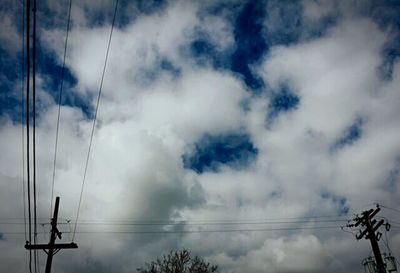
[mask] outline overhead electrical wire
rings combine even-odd
[[[316,216],[309,216],[289,217],[267,218],[259,218],[225,219],[214,219],[210,220],[200,219],[185,219],[167,220],[169,221],[163,220],[153,220],[149,219],[145,220],[139,220],[124,218],[114,218],[97,220],[91,219],[85,219],[79,221],[81,222],[97,221],[108,222],[147,222],[145,223],[151,222],[168,223],[181,221],[192,222],[233,222],[238,221],[242,222],[251,221],[268,221],[291,220],[296,220],[314,219],[335,218],[339,220],[347,220],[346,216],[338,215],[318,215]],[[7,220],[23,220],[23,218],[17,217],[0,217],[0,221]],[[66,221],[71,219],[63,218],[57,218]],[[49,219],[45,217],[37,218],[44,220]]]
[[[310,216],[290,217],[268,218],[263,218],[229,219],[212,219],[208,220],[204,219],[187,219],[165,220],[152,220],[150,219],[146,220],[124,219],[105,219],[99,220],[89,219],[81,220],[80,222],[112,222],[112,223],[119,222],[125,222],[132,223],[130,222],[139,223],[160,223],[164,224],[181,222],[202,223],[207,222],[205,223],[210,223],[219,222],[217,223],[226,222],[249,222],[262,221],[266,221],[271,222],[269,221],[297,220],[310,221],[313,219],[325,219],[334,218],[340,220],[347,221],[346,217],[339,215],[321,215],[319,216]]]
[[[350,227],[346,226],[341,226],[341,230],[347,233],[354,235],[355,235],[357,234],[351,231],[345,229]]]
[[[23,206],[24,226],[25,236],[25,242],[28,239],[27,234],[26,206],[26,199],[25,176],[25,132],[23,124],[24,124],[24,102],[25,80],[25,1],[22,1],[22,28],[21,33],[22,31],[21,40],[22,55],[21,68],[21,146],[22,156],[21,160],[22,166],[22,176]]]
[[[30,113],[29,115],[30,109],[29,105],[30,99],[30,94],[29,96],[30,90],[30,43],[29,39],[30,25],[30,0],[27,0],[26,11],[26,29],[27,27],[26,36],[26,46],[27,52],[26,56],[27,62],[26,60],[27,71],[26,78],[27,76],[26,95],[26,133],[27,139],[26,137],[27,148],[26,146],[27,152],[26,151],[27,161],[27,165],[26,163],[27,171],[27,187],[28,195],[27,193],[28,202],[29,234],[29,243],[31,243],[31,205],[30,194],[31,196],[30,189],[30,152],[29,154],[30,148],[30,130],[29,125]]]
[[[400,213],[400,210],[395,208],[393,208],[379,204],[379,206],[390,210],[394,211],[398,213]]]
[[[26,0],[26,60],[26,66],[27,70],[26,77],[26,121],[26,137],[27,135],[26,141],[27,145],[26,146],[26,151],[27,165],[26,163],[27,171],[27,189],[28,211],[28,231],[29,237],[28,235],[29,240],[27,243],[31,244],[32,240],[32,234],[31,211],[31,203],[30,178],[30,132],[29,128],[30,108],[29,106],[30,102],[30,0]],[[32,250],[29,250],[29,272],[32,273]]]
[[[71,12],[72,0],[69,1],[68,18],[67,23],[66,36],[64,46],[63,62],[62,66],[61,75],[61,79],[59,95],[58,100],[58,107],[57,122],[56,129],[55,146],[54,150],[53,169],[52,180],[50,206],[50,219],[52,216],[53,205],[54,191],[55,182],[56,170],[57,157],[58,143],[59,131],[60,119],[61,107],[64,81],[65,65],[67,49],[69,33],[70,24]]]
[[[129,230],[108,230],[102,231],[96,230],[74,231],[71,233],[86,234],[174,234],[197,233],[214,233],[237,232],[260,232],[283,231],[306,230],[318,230],[335,229],[339,229],[342,227],[339,225],[331,225],[329,226],[316,226],[294,227],[287,227],[267,228],[249,229],[251,228],[237,229],[216,229],[200,230],[202,229],[196,230],[153,230],[149,231]],[[2,232],[3,234],[7,234],[12,235],[12,234],[17,235],[24,234],[21,232]],[[66,231],[61,231],[62,234],[68,234],[72,232]]]
[[[341,228],[339,226],[321,226],[317,227],[292,227],[270,228],[248,229],[226,229],[204,230],[170,230],[148,231],[95,231],[97,230],[89,231],[79,231],[76,233],[90,234],[88,233],[111,234],[172,234],[178,234],[183,233],[181,234],[190,233],[213,233],[236,232],[258,232],[281,231],[305,230],[333,229]]]
[[[216,222],[197,223],[187,222],[165,223],[124,223],[118,222],[114,223],[100,222],[79,222],[79,225],[86,225],[109,226],[218,226],[241,225],[268,225],[289,224],[293,224],[316,223],[328,223],[343,222],[347,222],[344,220],[331,220],[329,221],[295,221],[289,222],[291,221],[268,222]],[[60,223],[61,225],[68,223]]]
[[[98,111],[101,96],[104,79],[109,53],[115,22],[119,0],[116,0],[111,29],[107,47],[105,59],[103,69],[97,100],[94,116],[93,120],[91,133],[89,145],[86,159],[85,163],[84,172],[81,188],[78,206],[75,224],[73,233],[72,237],[72,241],[74,241],[77,226],[78,222],[82,199],[87,172],[88,166],[91,150],[96,122]]]
[[[246,221],[224,222],[226,221],[218,222],[193,222],[189,221],[163,222],[142,222],[138,221],[134,222],[114,222],[106,221],[108,222],[100,221],[82,221],[78,222],[79,225],[92,226],[221,226],[244,225],[270,225],[293,224],[300,224],[329,223],[339,223],[347,222],[347,220],[339,219],[333,219],[331,220],[309,220],[287,221],[256,221],[250,222]],[[0,225],[23,225],[23,223],[14,221],[0,221]],[[65,218],[64,222],[59,221],[58,224],[63,225],[76,224]],[[49,223],[45,222],[40,222],[39,225],[50,225]]]
[[[124,218],[116,218],[96,220],[94,219],[83,219],[78,222],[81,223],[90,222],[113,223],[151,223],[149,224],[157,223],[164,224],[189,223],[228,223],[237,222],[241,223],[256,222],[264,221],[263,222],[287,221],[291,222],[296,221],[310,221],[314,222],[335,221],[349,221],[346,217],[339,215],[329,215],[325,216],[311,216],[289,217],[267,218],[258,218],[224,219],[212,219],[208,220],[204,219],[186,219],[166,220],[154,219],[140,220]],[[13,223],[6,221],[10,220],[20,224],[19,220],[23,220],[23,218],[15,217],[0,217],[0,223]],[[71,221],[70,219],[64,218],[57,218],[61,221]],[[38,218],[39,219],[46,220],[46,217]],[[334,218],[333,220],[329,220],[329,218]]]
[[[22,197],[23,201],[22,203],[23,207],[24,227],[24,238],[26,243],[28,240],[27,221],[26,216],[27,218],[26,205],[26,197],[25,172],[26,168],[25,161],[25,132],[23,124],[24,124],[24,107],[25,75],[25,16],[25,0],[22,0],[22,11],[21,34],[22,32],[21,39],[21,50],[22,54],[21,59],[22,59],[21,64],[21,153],[22,159],[21,157],[22,169]],[[30,268],[30,264],[31,262],[28,258],[28,271]],[[27,253],[27,255],[31,255]]]
[[[340,217],[340,215],[331,215],[329,216],[292,217],[287,217],[264,219],[246,219],[224,220],[207,220],[171,221],[150,220],[144,221],[140,221],[128,220],[124,221],[120,220],[106,220],[100,221],[86,220],[82,220],[77,224],[86,226],[85,230],[75,231],[75,233],[113,234],[135,234],[192,233],[235,232],[254,232],[304,230],[320,230],[327,229],[342,228],[342,223],[348,221]],[[150,230],[114,229],[117,226],[133,227],[142,226],[154,226],[170,228],[177,227],[194,227],[198,229],[164,230]],[[59,226],[68,225],[72,222],[67,219],[60,220]],[[92,229],[91,227],[99,227],[110,226],[114,228],[105,230]],[[19,222],[3,221],[0,224],[20,224]],[[340,225],[318,225],[318,223],[340,223]],[[255,226],[268,225],[269,227],[250,228],[249,226]],[[203,229],[209,226],[217,227],[214,229]],[[62,233],[69,234],[74,233],[67,230]],[[247,226],[242,228],[239,226]],[[271,227],[270,225],[276,225]]]
[[[390,247],[389,243],[388,234],[387,236],[388,231],[385,227],[384,232],[385,232],[384,235],[385,235],[384,238],[382,238],[384,242],[389,253],[389,255],[391,255],[395,256],[393,252]],[[400,262],[395,258],[396,263],[400,266]],[[386,217],[386,221],[389,222],[387,218]]]
[[[32,55],[32,113],[33,119],[32,117],[33,137],[32,141],[33,151],[33,202],[34,212],[33,210],[34,218],[34,236],[33,240],[35,245],[37,244],[37,189],[36,177],[37,179],[36,170],[36,27],[37,29],[36,23],[37,1],[33,0],[33,10],[32,8],[33,16],[33,20]],[[39,271],[38,266],[38,250],[34,250],[34,255],[35,273]]]

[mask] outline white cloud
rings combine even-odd
[[[199,17],[200,4],[187,2],[171,2],[166,10],[149,15],[141,15],[123,28],[115,28],[82,204],[81,219],[92,220],[116,219],[153,220],[183,219],[196,220],[257,220],[336,214],[341,205],[332,198],[321,196],[324,191],[346,200],[346,205],[357,211],[373,201],[384,202],[399,208],[397,185],[388,191],[385,181],[399,158],[399,96],[400,66],[395,64],[392,81],[383,81],[376,71],[382,60],[381,50],[388,37],[370,19],[346,18],[321,37],[284,47],[273,47],[257,70],[270,87],[276,87],[285,82],[300,99],[298,108],[279,115],[270,126],[266,126],[269,98],[265,95],[250,97],[243,82],[232,74],[207,67],[199,67],[182,53],[182,48],[195,38],[198,30],[204,31],[211,42],[221,51],[233,47],[233,28],[224,19],[213,16]],[[351,269],[360,273],[359,261],[369,252],[369,247],[337,229],[263,232],[134,235],[77,234],[80,249],[60,254],[67,258],[54,264],[58,271],[66,273],[73,262],[77,271],[104,269],[119,255],[120,272],[131,272],[145,262],[174,248],[186,247],[229,270],[245,272],[333,272]],[[71,219],[75,217],[92,122],[77,107],[63,106],[62,110],[55,193],[61,196],[61,217]],[[257,160],[244,170],[222,167],[219,172],[198,174],[183,167],[182,156],[204,134],[235,133],[249,133],[250,139],[258,150]],[[90,27],[85,23],[77,23],[71,30],[67,66],[78,80],[77,91],[90,98],[98,91],[110,26]],[[0,207],[1,218],[21,214],[22,200],[14,198],[21,195],[21,152],[20,125],[3,118],[0,128],[0,145],[5,157],[0,157],[0,171],[3,189],[0,200],[10,205]],[[41,113],[38,128],[38,179],[40,215],[48,216],[57,105],[42,93],[47,108]],[[361,139],[332,153],[332,146],[358,117],[363,118]],[[62,58],[62,30],[45,30],[42,39],[57,53],[59,63]],[[258,229],[311,226],[317,223],[227,226],[232,229],[247,228]],[[162,58],[166,58],[181,71],[177,77],[166,71],[158,70]],[[78,230],[114,230],[118,227],[80,225]],[[324,12],[313,6],[306,13],[313,18]],[[22,272],[8,261],[4,267],[7,271]],[[13,243],[0,241],[2,252]],[[245,111],[242,106],[244,100],[249,101],[249,109]],[[20,240],[13,245],[20,257],[23,251],[15,246]],[[143,79],[147,73],[156,73],[149,79]],[[395,234],[393,242],[399,241]]]
[[[392,101],[397,95],[394,91],[389,92],[385,86],[393,84],[382,83],[376,70],[381,62],[381,49],[387,37],[370,21],[364,19],[343,22],[329,32],[328,36],[306,43],[286,48],[280,47],[272,50],[265,63],[263,71],[265,77],[273,87],[287,81],[300,98],[300,106],[294,113],[279,117],[265,140],[271,156],[271,149],[275,151],[272,161],[285,162],[291,169],[283,168],[279,175],[288,175],[288,171],[297,175],[308,177],[311,169],[318,180],[313,182],[325,187],[342,188],[338,191],[349,198],[356,198],[356,204],[366,197],[381,199],[383,195],[377,195],[376,191],[388,170],[382,167],[394,161],[397,156],[397,145],[391,139],[391,132],[397,132],[398,124],[392,123],[382,127],[382,123],[373,122],[378,119],[390,108],[397,113],[397,107],[388,105],[388,100]],[[338,152],[337,156],[328,154],[329,148],[358,117],[366,118],[366,123],[363,127],[361,140],[350,147]],[[282,151],[282,147],[290,148],[287,152]],[[279,172],[280,167],[272,169]],[[363,191],[358,187],[363,184]],[[382,164],[381,168],[376,166]]]

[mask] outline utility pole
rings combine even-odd
[[[55,207],[53,217],[51,221],[51,231],[50,242],[47,244],[34,244],[34,245],[26,243],[25,248],[29,250],[33,250],[42,249],[48,255],[47,258],[45,273],[50,273],[52,264],[53,256],[57,253],[62,249],[69,249],[78,248],[77,244],[72,242],[73,243],[69,243],[57,244],[55,243],[57,236],[60,240],[62,237],[62,233],[58,230],[57,225],[58,214],[60,197],[56,197]]]
[[[359,240],[363,238],[370,240],[371,245],[375,258],[378,273],[386,273],[385,265],[380,251],[378,242],[382,234],[380,232],[376,232],[382,224],[385,224],[383,219],[378,222],[373,218],[380,210],[379,204],[375,209],[371,209],[363,212],[361,217],[357,216],[354,218],[355,224],[349,225],[351,227],[357,227],[361,225],[364,229],[360,231],[360,233],[356,235],[356,239]]]

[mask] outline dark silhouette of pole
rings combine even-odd
[[[383,219],[378,222],[373,218],[380,210],[379,205],[375,210],[371,209],[362,213],[363,217],[357,217],[353,220],[357,222],[352,226],[356,227],[360,225],[366,228],[363,230],[356,236],[357,240],[364,238],[370,240],[371,246],[374,254],[375,260],[377,267],[378,273],[386,273],[385,264],[382,257],[379,247],[378,241],[379,239],[375,232],[379,229],[380,226],[384,223]]]
[[[375,233],[375,231],[380,225],[375,228],[372,226],[370,217],[368,217],[365,222],[366,229],[368,233],[368,237],[370,241],[371,245],[375,258],[376,263],[377,265],[378,273],[386,273],[385,265],[379,248],[377,237]]]
[[[61,234],[58,230],[57,227],[57,223],[59,206],[59,202],[60,198],[56,197],[54,213],[51,224],[52,229],[51,230],[51,235],[49,244],[50,248],[48,253],[48,257],[47,259],[45,273],[50,273],[51,271],[52,262],[54,254],[54,248],[56,237],[57,235],[61,240]]]
[[[59,207],[60,197],[56,197],[54,212],[53,217],[51,221],[51,233],[50,240],[48,244],[33,244],[35,245],[27,244],[26,243],[25,248],[30,250],[34,249],[35,250],[41,249],[45,251],[48,255],[46,265],[45,273],[50,273],[52,264],[53,257],[59,250],[64,249],[78,248],[77,243],[61,244],[56,244],[55,242],[57,238],[61,239],[62,237],[61,233],[57,227],[57,223]]]

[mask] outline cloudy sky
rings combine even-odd
[[[71,242],[83,181],[84,185],[78,223],[74,240],[80,247],[76,250],[63,250],[54,258],[53,272],[133,272],[145,263],[173,249],[186,248],[220,266],[224,271],[247,272],[364,272],[360,262],[371,253],[368,241],[355,239],[354,234],[340,230],[354,215],[379,203],[390,208],[400,208],[400,62],[400,4],[396,1],[319,0],[281,1],[210,0],[206,1],[119,1],[85,180],[84,172],[115,5],[113,0],[72,2],[70,27],[65,62],[53,196],[61,196],[59,228],[65,233],[61,242]],[[1,0],[0,17],[0,272],[27,272],[29,255],[25,248],[23,185],[27,184],[24,172],[23,98],[23,1]],[[69,0],[38,1],[37,78],[37,179],[38,243],[48,243],[48,238],[55,145]],[[400,255],[400,212],[382,207],[381,216],[386,216],[393,226],[380,243],[383,252],[388,252],[388,242],[394,254]],[[43,273],[46,255],[40,252],[39,263]]]

